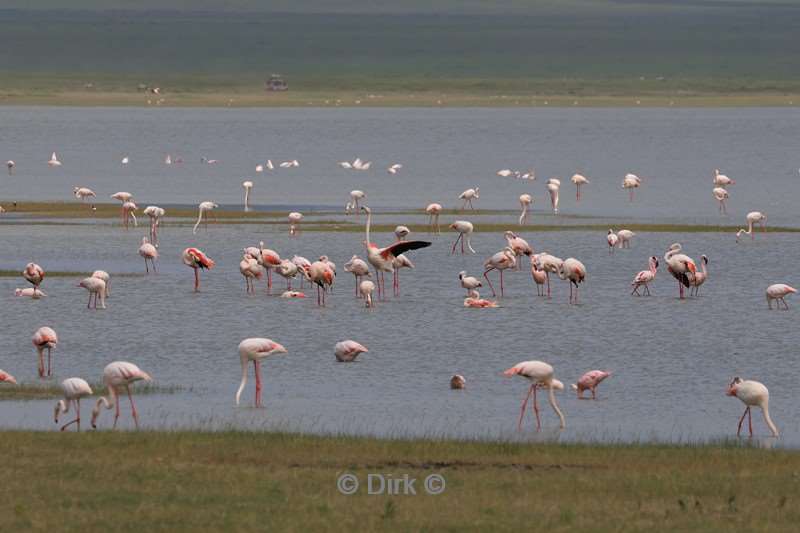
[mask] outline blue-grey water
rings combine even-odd
[[[417,269],[402,272],[402,294],[368,310],[353,295],[353,280],[341,267],[353,253],[363,254],[362,233],[305,233],[291,239],[283,225],[213,225],[193,236],[190,225],[168,225],[162,230],[158,275],[125,277],[112,274],[144,271],[137,249],[144,229],[122,230],[115,221],[86,219],[79,224],[18,225],[12,211],[0,218],[0,269],[19,269],[31,260],[52,271],[105,269],[113,276],[107,310],[86,310],[86,293],[70,278],[47,278],[42,287],[50,296],[38,301],[13,297],[14,288],[28,285],[23,278],[0,278],[0,367],[28,384],[37,381],[31,335],[41,325],[51,325],[59,334],[54,380],[78,375],[97,383],[106,363],[120,359],[135,362],[165,386],[183,387],[174,393],[138,397],[145,427],[236,427],[393,435],[446,435],[483,438],[514,437],[519,405],[528,383],[500,374],[518,361],[540,358],[554,365],[557,377],[569,385],[586,370],[601,368],[615,372],[599,389],[599,401],[578,401],[570,390],[558,394],[568,427],[558,438],[615,441],[643,440],[696,441],[733,436],[743,405],[723,393],[732,375],[761,380],[770,388],[772,414],[782,433],[780,445],[800,446],[796,396],[797,304],[789,298],[790,311],[767,311],[763,290],[773,282],[796,284],[798,234],[773,232],[738,244],[730,233],[639,233],[630,249],[608,254],[604,231],[520,232],[536,249],[582,260],[589,272],[577,306],[567,306],[567,283],[555,280],[552,300],[536,297],[527,267],[506,277],[506,295],[498,309],[464,310],[457,274],[462,269],[479,276],[484,259],[505,245],[501,234],[476,233],[473,242],[477,255],[448,256],[453,235],[445,231],[429,248],[410,253]],[[546,216],[544,178],[562,176],[562,214],[647,222],[678,221],[735,224],[751,209],[768,212],[769,224],[800,225],[794,199],[798,197],[797,111],[784,109],[582,109],[514,110],[468,109],[233,110],[0,108],[0,158],[17,161],[16,174],[0,178],[0,205],[10,208],[7,200],[70,200],[73,185],[90,186],[102,197],[129,189],[140,204],[192,204],[208,199],[227,204],[239,204],[243,177],[255,180],[254,203],[264,206],[341,207],[350,189],[364,188],[375,211],[421,207],[433,200],[454,207],[463,188],[481,186],[480,208],[516,208],[518,194],[529,191],[537,198],[535,218],[558,224],[560,217]],[[242,248],[262,241],[284,256],[328,254],[339,266],[339,279],[325,309],[318,309],[313,298],[289,301],[266,294],[263,281],[256,295],[246,295],[238,266]],[[649,299],[629,296],[632,276],[677,240],[692,257],[709,256],[709,278],[699,297],[678,301],[676,283],[661,269]],[[290,350],[265,362],[264,409],[252,409],[252,380],[241,408],[233,404],[241,370],[236,348],[241,338],[269,336]],[[17,428],[52,428],[52,401],[0,402],[0,426]],[[182,248],[198,245],[217,261],[216,269],[202,273],[202,292],[192,293],[192,272],[179,262]],[[711,193],[711,173],[717,167],[733,178],[729,217],[718,217]],[[335,363],[332,345],[350,337],[371,349],[354,364]],[[265,160],[300,159],[301,167],[256,176],[251,169]],[[628,170],[647,177],[631,205],[618,183]],[[496,169],[535,167],[535,183],[496,177]],[[340,169],[335,162],[357,156],[375,161],[372,171],[355,173]],[[569,178],[577,170],[591,177],[578,206]],[[544,438],[554,438],[557,421],[544,402]],[[467,390],[450,391],[447,383],[454,372],[466,376]],[[45,163],[55,149],[65,165],[51,170]],[[395,223],[416,221],[419,217],[396,214],[383,219]],[[383,169],[396,160],[406,165],[396,177]],[[163,165],[164,153],[185,158],[182,165]],[[767,434],[759,413],[754,414],[756,433]],[[515,229],[517,216],[493,215]],[[372,240],[388,244],[394,235],[377,233]],[[523,438],[537,438],[528,417]],[[201,165],[203,155],[221,160],[218,165]],[[112,413],[103,413],[101,428],[110,426]],[[132,159],[125,168],[118,161],[125,153]]]

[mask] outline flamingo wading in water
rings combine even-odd
[[[207,230],[207,225],[208,213],[215,209],[219,207],[216,203],[209,201],[204,201],[199,204],[198,209],[198,218],[196,223],[193,228],[193,234],[196,234],[198,228],[201,222],[205,221],[205,227]]]
[[[367,353],[368,349],[358,342],[351,340],[346,340],[337,343],[334,348],[334,354],[337,361],[342,362],[352,362],[362,353]]]
[[[58,337],[55,331],[49,327],[40,327],[34,334],[32,338],[32,342],[36,349],[38,357],[38,371],[39,377],[51,376],[51,351],[58,345]],[[44,358],[44,351],[46,348],[48,356],[47,369],[45,373]]]
[[[768,304],[768,308],[771,310],[772,301],[776,300],[777,309],[780,309],[780,305],[782,302],[784,309],[788,310],[788,305],[784,299],[787,295],[798,292],[795,288],[785,284],[772,284],[766,290],[766,299]]]
[[[582,186],[590,183],[587,177],[580,174],[576,173],[571,178],[572,183],[576,185],[576,202],[580,202],[581,198],[581,188]]]
[[[707,265],[709,261],[708,257],[702,254],[700,264],[701,268],[701,272],[696,272],[689,276],[690,286],[691,284],[690,292],[690,296],[697,296],[699,292],[699,288],[704,284],[708,277]]]
[[[570,285],[570,303],[578,304],[578,285],[584,282],[586,275],[586,269],[582,262],[574,258],[569,258],[564,260],[558,271],[558,276],[563,280],[568,280]],[[574,298],[573,295],[573,284],[574,286]]]
[[[751,236],[751,240],[754,240],[755,236],[753,228],[755,224],[759,225],[764,233],[766,232],[765,223],[767,218],[764,213],[758,211],[754,211],[747,214],[746,218],[748,226],[747,230],[743,229],[738,230],[736,237],[736,241],[739,242],[740,237],[744,234]]]
[[[518,422],[518,430],[521,430],[525,410],[530,396],[533,395],[533,410],[535,414],[537,425],[537,431],[541,429],[541,423],[536,393],[539,387],[543,387],[548,389],[548,401],[556,414],[560,420],[560,428],[565,429],[565,421],[564,416],[557,404],[555,398],[554,389],[559,389],[563,388],[563,384],[554,378],[554,369],[550,364],[540,361],[523,361],[504,371],[505,376],[511,376],[518,375],[531,381],[530,387],[521,405],[519,421]]]
[[[633,288],[632,294],[641,295],[638,291],[639,287],[644,287],[644,295],[650,296],[649,283],[654,281],[659,264],[657,257],[651,256],[649,260],[649,266],[648,270],[643,270],[636,274],[631,285]]]
[[[522,194],[519,198],[521,208],[521,212],[520,216],[518,220],[519,225],[523,225],[527,223],[528,219],[528,212],[533,202],[533,197],[529,194]]]
[[[751,407],[760,407],[762,411],[765,421],[773,436],[774,437],[779,437],[779,431],[771,419],[769,413],[769,392],[766,386],[757,381],[751,380],[743,380],[738,377],[734,377],[725,393],[729,396],[736,397],[746,405],[746,409],[739,421],[737,431],[737,436],[740,435],[741,429],[745,416],[748,416],[749,435],[753,436]]]
[[[456,220],[448,227],[451,229],[459,233],[459,235],[453,245],[451,251],[451,255],[455,253],[456,246],[461,242],[461,250],[462,256],[465,252],[464,245],[466,242],[467,248],[472,254],[476,253],[471,244],[471,236],[474,230],[474,226],[470,221]]]
[[[684,287],[690,287],[689,275],[696,273],[696,266],[693,260],[684,254],[680,253],[683,247],[678,243],[673,243],[665,254],[664,259],[668,270],[678,282],[680,299],[684,299]]]
[[[64,399],[57,402],[54,411],[54,422],[58,423],[60,415],[68,413],[71,405],[75,405],[76,418],[68,422],[61,427],[59,431],[65,431],[67,427],[73,424],[77,424],[77,430],[80,431],[80,402],[81,398],[92,395],[93,392],[89,384],[81,378],[73,377],[64,380],[61,384],[61,388],[64,394]]]
[[[471,188],[464,191],[459,195],[459,199],[463,200],[463,203],[461,207],[462,210],[465,210],[468,205],[474,211],[474,207],[472,201],[480,198],[479,193],[479,187],[474,187],[476,188]]]
[[[286,348],[280,344],[266,338],[250,338],[242,340],[238,347],[242,371],[242,376],[240,384],[235,396],[237,405],[239,405],[241,395],[246,385],[248,372],[247,372],[249,362],[253,362],[256,386],[255,391],[255,407],[262,407],[261,394],[262,394],[261,371],[260,365],[262,360],[269,356],[276,354],[283,354],[287,353]]]
[[[195,292],[199,291],[200,284],[199,279],[199,270],[202,269],[210,269],[209,270],[215,266],[215,262],[208,257],[200,249],[190,247],[184,250],[182,254],[182,260],[185,265],[188,266],[194,270],[194,279],[195,277],[194,288]]]
[[[504,270],[512,268],[516,265],[516,255],[513,249],[509,245],[502,250],[496,253],[484,262],[484,266],[485,270],[483,275],[490,287],[494,296],[496,297],[496,293],[487,274],[493,270],[498,270],[500,279],[501,297],[504,295]]]
[[[429,216],[429,232],[437,235],[441,233],[440,228],[439,222],[439,218],[440,214],[443,209],[442,205],[438,203],[430,203],[426,208],[426,212]]]
[[[599,370],[587,371],[575,384],[572,384],[572,389],[576,391],[578,399],[584,399],[583,394],[584,390],[589,390],[591,393],[591,399],[596,400],[596,389],[599,384],[611,375],[611,372]]]
[[[115,407],[115,415],[113,427],[115,429],[120,415],[119,396],[123,388],[127,393],[131,406],[131,411],[135,426],[138,430],[139,426],[138,414],[131,392],[131,385],[138,381],[152,381],[151,377],[136,365],[129,362],[118,361],[108,364],[105,368],[103,374],[103,383],[108,391],[108,396],[98,398],[92,413],[91,426],[96,429],[99,415],[102,407],[108,410]]]

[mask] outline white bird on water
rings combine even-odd
[[[198,228],[201,222],[205,219],[205,226],[207,230],[208,211],[209,212],[219,207],[219,205],[213,202],[209,201],[205,201],[200,203],[198,207],[199,211],[197,221],[193,229],[193,234],[196,234]]]
[[[58,158],[56,154],[56,152],[53,152],[49,161],[48,160],[48,165],[52,167],[58,167],[63,166],[61,162]]]

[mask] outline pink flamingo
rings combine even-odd
[[[291,290],[291,280],[295,278],[299,271],[298,267],[291,261],[285,258],[276,269],[277,273],[286,280],[287,284],[287,290]]]
[[[289,232],[290,236],[295,236],[299,234],[299,230],[300,224],[304,217],[303,217],[302,213],[296,212],[291,212],[288,216],[289,228]]]
[[[579,284],[584,282],[586,275],[586,268],[581,262],[574,258],[569,258],[564,260],[558,272],[558,276],[563,280],[569,280],[570,286],[570,303],[578,304],[578,290]],[[573,284],[574,286],[574,302],[573,299]]]
[[[429,216],[429,232],[437,235],[441,233],[440,229],[439,220],[439,216],[443,209],[442,205],[438,203],[430,203],[426,208],[426,212]]]
[[[719,169],[715,169],[715,175],[713,179],[713,184],[718,187],[726,187],[730,185],[735,184],[735,181],[729,178],[728,176],[721,174]]]
[[[468,276],[466,271],[459,272],[459,277],[460,283],[463,288],[467,290],[467,294],[469,297],[470,292],[482,287],[482,283],[476,278],[472,276]]]
[[[76,418],[60,427],[60,431],[65,431],[67,427],[73,424],[77,424],[77,430],[80,431],[80,401],[83,397],[92,395],[93,391],[87,382],[80,378],[74,377],[66,379],[61,383],[61,387],[64,394],[64,399],[57,402],[54,411],[54,422],[58,423],[59,415],[68,413],[71,405],[74,404],[76,413]]]
[[[372,295],[375,289],[375,285],[372,281],[368,280],[364,280],[359,283],[358,289],[360,294],[365,300],[365,305],[368,309],[374,307],[374,303],[372,297]]]
[[[795,288],[785,284],[772,284],[766,290],[766,298],[770,311],[771,309],[772,300],[777,300],[777,308],[780,309],[780,304],[783,303],[784,309],[788,310],[788,306],[784,299],[787,295],[798,292]]]
[[[690,295],[698,296],[700,287],[706,282],[708,274],[707,269],[707,265],[709,261],[708,257],[705,255],[701,255],[701,259],[700,264],[702,272],[696,272],[689,276],[690,286],[691,284]]]
[[[547,182],[546,186],[550,195],[551,201],[551,206],[553,210],[554,214],[558,214],[559,210],[558,208],[559,200],[559,192],[561,183],[559,178],[550,178]]]
[[[138,381],[152,381],[151,377],[136,365],[129,362],[118,361],[108,364],[105,368],[103,374],[103,384],[107,387],[108,397],[99,397],[92,412],[91,426],[96,429],[97,421],[101,408],[110,409],[115,407],[115,415],[113,427],[115,430],[120,413],[119,400],[120,391],[124,388],[127,393],[131,406],[131,410],[135,426],[138,430],[139,426],[138,413],[134,403],[131,391],[131,385]]]
[[[559,381],[554,379],[554,370],[552,366],[542,361],[523,361],[504,371],[505,376],[511,376],[518,375],[527,379],[531,382],[529,390],[521,405],[520,415],[518,425],[518,430],[521,430],[522,422],[526,406],[531,395],[533,395],[533,409],[535,414],[537,425],[537,431],[541,429],[541,424],[536,393],[539,387],[543,387],[548,389],[548,399],[550,404],[554,411],[560,419],[560,428],[565,429],[565,420],[563,415],[556,402],[554,392],[555,389],[563,390],[563,384]]]
[[[276,354],[283,354],[287,353],[286,348],[280,344],[266,338],[249,338],[243,340],[239,345],[238,350],[240,357],[242,372],[241,382],[236,394],[236,404],[239,405],[241,395],[246,385],[248,363],[252,361],[253,363],[256,384],[255,393],[255,407],[262,407],[261,395],[262,391],[261,378],[261,361],[267,357]]]
[[[335,274],[329,265],[323,261],[316,261],[310,265],[308,269],[304,271],[304,275],[309,282],[317,285],[317,302],[318,306],[325,306],[325,295],[328,289],[334,283]]]
[[[392,263],[393,267],[393,292],[396,297],[400,295],[400,284],[399,273],[402,268],[414,269],[415,267],[414,263],[404,254],[400,254],[395,257]]]
[[[532,246],[524,239],[520,237],[515,233],[511,231],[507,231],[503,234],[509,246],[514,252],[516,257],[519,258],[523,255],[530,257],[534,251]],[[517,259],[517,268],[519,271],[521,262]]]
[[[200,287],[199,276],[199,270],[204,269],[211,269],[215,266],[215,262],[199,249],[191,247],[185,249],[182,254],[182,260],[184,264],[194,270],[194,276],[195,280],[194,285],[194,291],[198,292]]]
[[[0,383],[4,383],[17,384],[17,382],[15,378],[10,374],[2,370],[0,370]]]
[[[102,279],[91,276],[83,279],[77,286],[84,288],[89,292],[89,299],[87,304],[87,308],[92,308],[92,302],[94,299],[94,310],[98,309],[98,297],[100,302],[100,308],[105,309],[106,284]]]
[[[38,371],[39,377],[51,376],[51,350],[57,347],[58,341],[58,337],[55,331],[49,327],[40,327],[34,334],[32,338],[32,342],[36,349],[38,356]],[[44,359],[44,350],[47,349],[48,355],[47,370],[45,374]]]
[[[472,254],[476,253],[471,244],[471,236],[474,230],[473,224],[468,221],[458,220],[449,225],[449,228],[459,233],[459,235],[453,245],[450,255],[455,254],[456,247],[460,240],[461,244],[461,255],[465,253],[464,245],[465,243]]]
[[[771,419],[769,413],[769,392],[766,386],[757,381],[751,380],[743,380],[738,377],[734,377],[725,393],[729,396],[736,397],[746,405],[746,409],[739,421],[737,431],[737,436],[740,435],[741,429],[745,416],[748,416],[749,433],[752,438],[753,434],[751,407],[761,407],[765,421],[771,432],[774,437],[778,437],[779,433],[777,428]]]
[[[469,291],[467,296],[464,300],[463,305],[468,308],[496,308],[500,306],[495,302],[487,299],[481,298],[479,292],[474,289]]]
[[[576,384],[571,385],[572,389],[576,391],[578,399],[584,399],[583,394],[584,390],[589,390],[591,393],[591,399],[596,400],[596,389],[599,384],[611,375],[611,372],[599,370],[590,370],[580,377]]]
[[[102,280],[105,284],[105,289],[104,293],[105,297],[110,297],[110,275],[105,271],[101,270],[97,270],[92,273],[91,277],[97,278]]]
[[[155,245],[158,241],[158,228],[160,224],[160,220],[165,214],[165,210],[159,206],[147,206],[142,212],[150,218],[150,239]]]
[[[609,248],[609,254],[613,254],[615,248],[619,241],[618,234],[614,233],[613,229],[609,229],[607,235],[607,241]]]
[[[655,256],[651,256],[649,260],[649,269],[641,271],[637,273],[631,285],[633,288],[632,294],[641,295],[638,291],[640,286],[644,287],[644,292],[646,296],[650,296],[649,286],[648,284],[654,281],[659,264],[658,260]]]
[[[576,185],[576,202],[580,202],[581,198],[581,188],[582,186],[590,183],[588,179],[584,176],[580,174],[576,173],[571,178],[572,183]]]
[[[500,274],[500,278],[501,298],[504,294],[504,278],[503,274],[505,269],[513,268],[516,264],[516,255],[511,247],[505,247],[504,249],[498,252],[484,262],[485,271],[484,271],[483,275],[490,287],[494,296],[496,297],[496,293],[487,274],[493,270],[498,270]]]
[[[634,174],[628,172],[625,176],[622,182],[622,188],[629,191],[629,201],[632,202],[634,201],[635,190],[641,185],[641,178]]]
[[[538,266],[539,270],[543,271],[545,275],[547,288],[547,297],[551,298],[550,278],[550,274],[553,273],[557,274],[561,268],[563,260],[546,252],[532,255],[532,259],[535,260]]]
[[[476,188],[471,188],[464,191],[459,195],[459,199],[464,200],[461,208],[462,212],[468,205],[470,209],[474,210],[474,207],[472,201],[480,198],[479,193],[479,187],[474,187]]]
[[[541,269],[539,265],[538,259],[534,254],[530,258],[531,275],[537,289],[537,296],[545,296],[545,291],[544,286],[547,280],[547,276],[545,272]]]
[[[38,264],[34,263],[28,263],[22,273],[22,276],[37,289],[39,288],[45,277],[45,271]]]
[[[364,260],[360,259],[357,255],[353,255],[352,257],[344,266],[345,271],[354,275],[355,281],[355,293],[356,297],[359,297],[359,286],[360,282],[363,277],[371,277],[368,264]]]
[[[243,256],[239,266],[240,272],[246,280],[246,293],[255,293],[254,280],[262,278],[263,272],[263,268],[258,264],[257,260],[248,254],[246,252]]]
[[[368,349],[358,342],[351,340],[346,340],[337,343],[334,348],[335,359],[340,362],[352,362],[362,353],[367,353]]]
[[[678,282],[679,286],[679,298],[684,299],[684,287],[690,287],[689,274],[696,274],[696,266],[693,260],[684,254],[680,253],[683,247],[678,243],[673,243],[665,254],[664,259],[668,270]]]
[[[205,228],[207,231],[208,218],[210,213],[215,209],[219,207],[219,205],[211,201],[202,201],[198,206],[198,218],[193,228],[193,234],[196,234],[199,226],[204,220],[205,223]]]
[[[766,232],[765,223],[767,218],[765,214],[758,211],[747,213],[746,218],[748,225],[748,230],[741,229],[737,231],[736,238],[737,242],[739,242],[740,237],[744,234],[750,235],[753,241],[755,237],[753,230],[754,224],[759,224],[764,234]]]
[[[725,188],[721,187],[716,187],[712,189],[712,194],[714,198],[718,201],[719,205],[719,210],[720,214],[727,214],[726,203],[729,197],[729,193]]]
[[[148,259],[152,265],[154,273],[157,272],[155,264],[155,261],[158,257],[158,252],[157,247],[150,243],[149,239],[146,237],[142,237],[141,245],[138,251],[139,254],[144,260],[146,268],[146,273],[149,273]]]
[[[281,263],[281,258],[278,253],[270,249],[264,248],[264,242],[261,241],[258,248],[259,252],[260,262],[267,272],[267,287],[268,291],[271,291],[272,285],[272,270],[278,267]]]
[[[302,273],[310,267],[311,263],[307,258],[298,255],[294,255],[292,259],[293,263],[298,266],[299,271]],[[300,280],[300,285],[302,289],[303,287],[305,277],[301,275]]]
[[[528,219],[528,213],[529,209],[533,202],[533,197],[529,194],[523,194],[519,196],[519,200],[521,208],[521,212],[520,216],[518,220],[519,225],[523,225],[527,223]]]

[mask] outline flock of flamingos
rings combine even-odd
[[[355,277],[355,294],[370,308],[386,297],[385,274],[392,273],[394,297],[400,295],[399,270],[415,266],[405,254],[432,245],[428,241],[406,239],[411,232],[405,225],[395,228],[396,241],[382,247],[371,241],[372,210],[364,204],[366,193],[354,189],[345,208],[346,214],[366,213],[364,248],[366,260],[354,255],[344,266],[344,270]],[[484,261],[483,277],[495,298],[497,294],[488,274],[499,272],[499,294],[504,295],[504,270],[521,269],[522,257],[528,257],[532,279],[540,296],[551,297],[550,274],[568,282],[570,288],[569,303],[578,304],[578,288],[586,279],[586,266],[576,258],[561,259],[548,253],[534,253],[533,247],[513,231],[505,231],[507,246]],[[336,278],[336,265],[324,255],[314,262],[296,255],[291,259],[283,258],[260,242],[258,247],[244,247],[239,269],[245,280],[247,292],[255,292],[255,282],[266,276],[268,290],[272,290],[272,271],[284,278],[287,283],[283,298],[305,298],[305,293],[292,289],[292,281],[297,278],[317,288],[317,305],[324,306]],[[133,363],[118,361],[107,365],[103,372],[103,383],[109,394],[98,398],[92,411],[91,424],[94,429],[101,411],[115,409],[114,428],[120,415],[120,396],[124,391],[129,398],[133,420],[138,429],[139,419],[131,391],[132,383],[151,380],[150,376]],[[541,426],[537,396],[539,388],[547,391],[549,403],[565,428],[565,419],[555,399],[554,391],[564,389],[563,383],[555,378],[553,366],[543,361],[523,361],[504,371],[505,376],[521,376],[531,383],[521,406],[518,424],[520,430],[530,397],[538,431]],[[262,406],[261,361],[270,356],[288,352],[284,346],[267,338],[247,338],[238,347],[242,372],[240,385],[235,396],[237,406],[247,382],[249,364],[253,363],[255,379],[255,406]],[[698,263],[683,253],[680,243],[670,245],[663,258],[667,271],[677,280],[680,298],[684,298],[686,287],[695,295],[706,280],[708,259],[704,254]],[[753,436],[751,407],[760,407],[771,434],[777,437],[779,433],[769,414],[769,391],[761,382],[734,377],[726,393],[741,400],[747,406],[738,424],[737,436],[747,416],[750,436]],[[77,417],[62,426],[61,431],[74,424],[80,429],[80,400],[94,393],[85,379],[74,377],[62,381],[64,399],[55,404],[55,422],[73,406]],[[150,220],[149,236],[143,238],[138,251],[145,263],[146,272],[155,271],[159,255],[158,229],[165,210],[157,206],[149,206],[142,211]],[[40,377],[51,376],[51,351],[58,345],[58,336],[51,327],[40,327],[31,339],[38,355],[38,373]],[[88,308],[105,308],[105,299],[110,293],[110,274],[99,269],[78,284],[89,292]],[[497,308],[498,302],[480,297],[481,280],[463,271],[457,274],[461,287],[467,291],[463,306],[473,308]],[[216,263],[199,248],[189,247],[182,251],[182,263],[194,271],[194,291],[200,291],[199,271],[213,268]],[[16,290],[16,295],[37,299],[47,296],[40,288],[47,275],[41,266],[29,262],[21,274],[33,286]],[[660,264],[658,256],[650,256],[647,269],[636,273],[631,282],[632,295],[649,296],[649,285],[655,278]],[[466,220],[456,220],[448,227],[458,234],[450,252],[475,253],[470,240],[475,225]],[[594,400],[598,385],[612,374],[601,370],[590,370],[580,377],[572,386],[580,399],[587,390]],[[130,192],[117,192],[110,197],[121,202],[121,216],[124,228],[139,225],[134,212],[138,209]],[[729,186],[736,183],[716,169],[714,173],[712,195],[719,203],[719,211],[725,213]],[[334,353],[338,361],[349,362],[368,349],[357,342],[346,340],[335,344]],[[797,290],[787,284],[772,284],[766,290],[766,299],[770,310],[774,300],[779,308],[789,309],[784,298]],[[628,248],[635,234],[629,230],[609,231],[606,238],[610,253],[619,248]],[[745,234],[755,240],[755,225],[765,230],[766,215],[755,210],[746,216],[747,228],[737,231],[736,242]],[[442,204],[432,203],[426,207],[430,233],[440,234],[439,216],[443,210]],[[551,177],[546,184],[553,212],[558,214],[560,179]],[[634,174],[627,174],[621,183],[631,202],[643,180]],[[199,212],[193,233],[219,205],[205,200],[198,205]],[[474,209],[473,202],[481,198],[478,187],[461,192],[462,210]],[[526,224],[533,199],[528,193],[519,197],[521,209],[518,225]],[[300,166],[297,159],[276,164],[269,161],[256,167],[256,172]],[[357,171],[369,170],[371,162],[357,159],[338,163],[342,168]],[[504,169],[497,171],[498,176],[534,180],[534,172]],[[298,235],[303,214],[293,211],[288,217],[290,236]],[[85,203],[96,197],[96,193],[87,187],[74,187],[74,196]],[[591,183],[584,175],[576,174],[570,179],[576,187],[576,199],[580,201],[582,187]],[[452,389],[462,389],[467,385],[464,376],[456,375],[449,380]],[[253,181],[244,181],[244,209],[248,210]],[[13,376],[0,370],[0,382],[17,383]],[[396,175],[403,167],[396,162],[387,168],[388,173]],[[57,168],[62,164],[54,152],[47,164]],[[167,155],[164,164],[179,164],[182,160]],[[8,173],[14,173],[16,162],[7,161]],[[216,160],[203,158],[203,164],[215,164]],[[126,155],[121,163],[126,166],[130,160]]]

